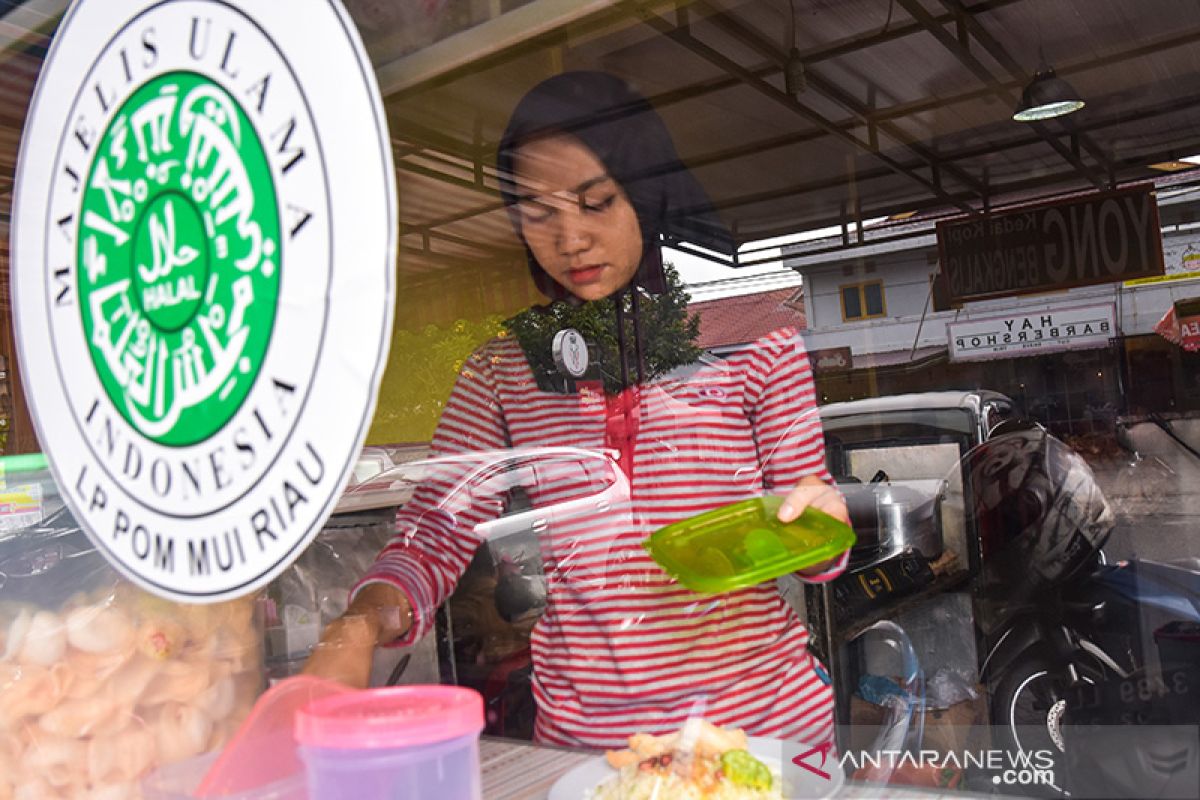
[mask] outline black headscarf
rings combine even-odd
[[[667,290],[661,259],[660,235],[685,240],[718,252],[732,253],[734,246],[731,235],[715,214],[703,188],[681,162],[666,126],[650,104],[621,79],[602,72],[567,72],[543,81],[527,93],[514,110],[498,149],[497,161],[502,194],[519,237],[522,231],[515,207],[520,192],[513,179],[516,150],[530,139],[562,132],[575,136],[592,151],[629,198],[639,221],[643,243],[642,260],[632,283],[658,295]],[[572,296],[543,270],[526,246],[528,263],[534,282],[544,294],[558,301]]]

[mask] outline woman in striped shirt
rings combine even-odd
[[[699,185],[679,161],[665,126],[647,102],[620,80],[600,73],[566,73],[538,85],[519,104],[499,147],[503,194],[539,288],[558,303],[611,302],[616,311],[619,367],[606,365],[616,384],[548,386],[531,355],[510,334],[487,343],[464,364],[431,443],[434,456],[553,446],[616,451],[621,491],[606,507],[555,519],[539,536],[549,602],[531,635],[537,739],[551,744],[619,748],[631,732],[672,732],[697,710],[715,724],[815,745],[833,738],[832,692],[823,671],[807,651],[808,632],[772,582],[718,596],[695,595],[668,578],[640,546],[656,528],[726,504],[770,492],[787,493],[779,518],[790,522],[809,504],[846,521],[846,507],[827,474],[810,366],[796,330],[777,330],[734,356],[663,375],[647,369],[640,310],[667,288],[659,250],[660,235],[670,231],[701,243],[729,244]],[[446,514],[441,503],[453,481],[434,479],[422,486],[398,514],[396,535],[355,590],[348,613],[328,627],[306,670],[365,686],[371,653],[376,644],[410,644],[433,628],[435,613],[471,560],[490,513],[483,503]],[[549,507],[573,491],[549,469],[529,492],[535,507]],[[844,567],[845,557],[802,574],[801,580],[828,581]]]

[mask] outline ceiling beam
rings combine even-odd
[[[778,136],[689,158],[688,163],[694,167],[717,163],[766,150],[798,144],[831,134],[827,127],[817,124],[803,131]],[[1163,48],[1183,46],[1200,38],[1200,30],[1160,38],[1152,43],[1143,43],[1116,54],[1063,66],[1060,74],[1107,65]],[[939,162],[949,163],[1031,145],[1044,140],[1044,134],[1032,135],[1026,133],[1003,142],[938,154]],[[794,196],[844,183],[844,177],[840,176],[769,192],[726,199],[720,206],[726,209],[782,197]],[[1086,125],[1076,127],[1076,133],[1086,133],[1136,118],[1147,118],[1194,104],[1197,98],[1180,99],[1148,109],[1139,109],[1098,121],[1090,118]],[[664,93],[655,102],[672,102],[671,95],[680,100],[744,83],[745,72],[734,76],[715,79]],[[1020,85],[1020,77],[1001,82],[985,68],[992,80],[987,87],[978,91],[941,100],[918,108],[910,104],[901,108],[901,113],[912,113],[994,93],[998,84],[1011,91]],[[917,163],[896,160],[901,171],[890,166],[859,171],[856,175],[857,182],[866,182],[905,170],[914,173],[928,164],[918,153]],[[419,226],[427,230],[491,212],[502,206],[495,202]],[[779,72],[777,65],[769,64],[744,69],[763,84],[762,78]],[[823,120],[842,129],[846,133],[862,126],[861,115],[839,121]],[[456,155],[467,156],[462,150],[473,149],[476,155],[486,148],[456,140]],[[1139,156],[1115,166],[1112,177],[1129,162],[1142,167],[1153,157]],[[895,109],[883,109],[868,113],[882,119],[895,113]],[[1013,189],[1012,184],[993,187],[993,194],[1009,192]],[[946,14],[934,18],[945,24],[953,15]],[[971,196],[958,194],[959,201],[969,201]],[[851,136],[857,147],[862,147],[862,140]],[[426,173],[438,178],[441,174],[434,170]],[[1172,151],[1163,157],[1178,156],[1178,152]],[[975,5],[964,10],[974,14]],[[794,227],[781,232],[794,232]],[[768,84],[768,88],[781,94]]]
[[[924,31],[924,27],[914,21],[895,25],[884,31],[856,35],[834,43],[817,45],[800,51],[801,60],[808,66],[848,55],[882,44]],[[702,94],[718,91],[738,85],[740,80],[730,77],[720,77],[705,83],[698,83],[680,90],[672,90],[648,98],[657,109]],[[971,14],[980,14],[1028,0],[985,0],[969,7]],[[779,73],[783,67],[777,57],[770,57],[767,65],[751,68],[758,77],[766,78]],[[935,17],[942,23],[952,22],[955,15],[948,13]]]
[[[956,15],[957,19],[964,25],[969,36],[977,41],[991,57],[1007,71],[1010,78],[1017,81],[1023,88],[1032,77],[1028,73],[1007,50],[964,6],[961,0],[939,0],[945,9]],[[1079,142],[1106,171],[1110,170],[1110,157],[1088,137],[1080,135]]]
[[[430,230],[503,209],[505,205],[501,200],[496,201],[418,224],[400,222],[399,231],[401,235],[424,230]]]
[[[524,252],[523,248],[512,245],[508,245],[485,243],[463,237],[423,228],[410,227],[401,235],[405,237],[421,236],[423,244],[422,252],[437,255],[431,248],[433,242],[438,241],[498,258],[513,259],[522,256]]]
[[[831,188],[841,184],[843,180],[840,175],[800,184],[796,184],[783,188],[730,198],[715,204],[718,211],[726,211],[741,206],[799,195]],[[1093,120],[1086,126],[1085,131],[1099,130],[1138,119],[1150,119],[1170,113],[1177,113],[1181,108],[1200,107],[1200,94],[1169,102],[1127,111],[1121,114]],[[1000,144],[988,144],[941,153],[944,162],[952,162],[975,158],[1017,148],[1035,145],[1042,140],[1039,136],[1031,134],[1016,140],[1010,140]],[[1157,151],[1153,153],[1130,156],[1122,163],[1124,167],[1130,164],[1145,167],[1156,161],[1179,156],[1171,151]],[[883,178],[893,173],[884,167],[857,172],[856,177],[860,183]],[[992,186],[992,197],[1002,196],[1004,192],[1011,191],[1007,186]],[[795,232],[794,228],[779,235]],[[817,223],[813,228],[823,227]],[[912,164],[913,169],[920,165]]]
[[[800,51],[801,58],[807,65],[852,54],[868,47],[874,46],[910,36],[925,31],[924,26],[918,22],[910,21],[897,23],[881,31],[858,35],[837,42],[824,44]],[[1028,0],[984,0],[970,6],[969,11],[973,14],[981,14]],[[941,25],[953,22],[955,17],[952,13],[935,16]]]
[[[627,9],[608,0],[536,0],[414,52],[377,64],[376,75],[384,97],[399,98],[443,84],[461,75],[499,66],[534,49],[565,42],[568,26],[574,34],[586,33],[628,20]],[[877,32],[861,35],[802,51],[802,56],[808,64],[839,57],[864,48],[913,35],[924,29],[919,24],[905,23]],[[968,8],[972,14],[984,13],[1024,0],[981,0]],[[67,0],[43,0],[66,7]],[[945,22],[953,21],[952,14],[938,16]],[[677,0],[676,4],[686,4],[687,0]]]
[[[910,22],[896,25],[884,31],[860,35],[827,45],[821,45],[801,51],[801,57],[807,65],[847,55],[866,48],[909,36],[925,30],[920,24]],[[495,144],[485,142],[479,148],[435,131],[410,120],[398,116],[393,118],[393,131],[409,134],[418,142],[454,155],[472,159],[489,155]],[[659,109],[738,86],[743,83],[739,78],[726,75],[649,96],[648,100],[654,107]],[[861,124],[861,118],[864,113],[868,122],[885,121],[895,117],[882,110],[863,109],[857,117],[837,122],[839,128],[848,131]],[[748,69],[757,77],[766,78],[779,74],[782,68],[779,55],[773,52],[765,63]],[[984,0],[969,7],[971,14],[982,14],[1026,0]],[[795,134],[797,143],[827,134],[821,128]],[[954,16],[951,12],[935,17],[940,23],[953,22]],[[413,89],[407,88],[402,94],[409,94]],[[521,53],[527,52],[525,48],[520,48]]]
[[[497,193],[494,189],[477,183],[472,179],[462,178],[439,170],[434,167],[403,160],[396,160],[395,165],[396,170],[426,177],[460,188],[481,194],[490,198],[495,198]]]
[[[533,0],[526,4],[408,54],[376,66],[375,71],[381,94],[386,98],[402,98],[416,91],[442,84],[458,76],[496,66],[513,57],[562,39],[567,26],[573,23],[603,24],[614,20],[610,0]]]
[[[1089,188],[1077,185],[1070,187],[1071,178],[1079,179],[1078,171],[1073,169],[1018,180],[997,187],[994,196],[1002,201],[1010,197],[1001,207],[991,209],[995,213],[1017,207],[1024,202],[1043,202],[1059,196],[1077,194]],[[1118,175],[1124,170],[1143,168],[1148,163],[1171,159],[1171,150],[1142,154],[1134,158],[1114,160],[1113,165]],[[798,233],[794,226],[755,230],[750,240],[762,240]],[[944,203],[939,200],[928,198],[904,206],[907,211],[920,212],[944,208]],[[865,217],[884,216],[897,204],[893,202],[884,204],[864,205],[863,213]],[[1023,200],[1011,199],[1011,195],[1018,195],[1057,185],[1066,187],[1061,191],[1050,195],[1041,195]],[[811,221],[807,227],[812,230],[842,225],[841,216],[831,216]],[[830,252],[847,249],[840,245],[820,252]],[[938,217],[953,217],[958,215],[950,211]],[[959,194],[960,199],[969,199],[970,194]],[[870,244],[880,240],[868,238],[865,243]],[[1144,180],[1150,180],[1152,176],[1146,176]],[[1200,184],[1200,174],[1196,181]]]
[[[920,0],[898,0],[899,4],[915,19],[922,23],[931,35],[965,67],[987,86],[1010,108],[1015,107],[1017,98],[997,80],[989,68],[979,61],[960,40],[950,33],[921,5]],[[1043,123],[1027,123],[1035,130],[1042,134],[1046,142],[1066,161],[1097,188],[1105,188],[1104,176],[1099,176],[1068,147],[1062,144]]]
[[[1056,68],[1060,77],[1110,66],[1151,53],[1200,44],[1200,28],[1143,41],[1135,46],[1105,56],[1061,64]],[[487,157],[495,147],[494,143],[486,143],[480,147],[445,135],[406,119],[395,118],[391,128],[404,139],[411,132],[416,145],[465,158]],[[884,122],[953,106],[994,94],[994,87],[986,86],[954,95],[917,101],[866,111],[868,122]],[[705,165],[721,160],[720,153],[725,152],[734,157],[751,152],[807,142],[828,135],[822,128],[812,127],[806,130],[779,136],[713,154],[689,157],[689,165]],[[721,77],[700,82],[648,97],[654,108],[660,108],[740,85],[741,81],[734,77]],[[772,62],[749,69],[755,75],[764,79],[778,73],[779,67]],[[859,115],[834,122],[841,130],[850,131],[864,124]],[[1019,78],[999,82],[1000,86],[1011,91],[1018,90],[1026,83]],[[987,10],[1021,0],[1003,0],[999,2],[978,4],[967,9],[971,13],[983,5]],[[1018,140],[1007,142],[999,149],[1008,149],[1017,144],[1030,143],[1029,137],[1023,136]],[[952,161],[961,158],[938,154],[939,159]],[[1093,131],[1097,126],[1088,124],[1084,129]],[[949,21],[949,14],[936,19]],[[1040,132],[1034,140],[1042,141]]]
[[[914,138],[890,123],[876,123],[869,119],[870,108],[855,98],[849,93],[811,70],[806,70],[809,87],[848,110],[867,127],[875,126],[886,135],[914,154],[931,169],[938,168],[938,159],[925,147]],[[710,14],[704,17],[705,21],[754,50],[782,70],[788,58],[788,54],[758,33],[728,14],[712,8],[706,0],[695,0],[694,5],[709,10]],[[946,171],[956,180],[974,191],[982,197],[985,193],[984,187],[972,177],[950,166]],[[878,150],[877,142],[869,132],[868,140],[873,152]]]
[[[417,145],[426,148],[438,150],[446,154],[472,161],[486,154],[486,148],[429,127],[413,120],[396,115],[389,115],[389,126],[394,144],[397,139],[407,144]]]
[[[1200,29],[1193,29],[1180,33],[1175,33],[1149,41],[1144,41],[1133,47],[1106,55],[1058,65],[1055,70],[1061,78],[1103,67],[1108,67],[1149,54],[1182,47],[1188,47],[1200,43]],[[872,120],[880,121],[901,118],[976,100],[994,93],[992,87],[982,87],[950,96],[936,97],[900,104],[876,110],[871,115]],[[1000,85],[1011,91],[1021,90],[1026,82],[1018,79],[1000,80]]]
[[[1191,107],[1200,108],[1200,93],[1103,117],[1092,117],[1081,132],[1096,131],[1135,120],[1146,120]],[[782,188],[729,198],[713,203],[717,211],[726,211],[742,206],[805,194],[835,187],[844,183],[844,176],[838,175]],[[943,162],[952,163],[1034,145],[1042,141],[1040,135],[1030,133],[1014,139],[943,152],[939,155]],[[776,137],[729,150],[716,151],[688,161],[690,165],[718,163],[726,159],[793,143],[789,141],[780,143],[776,140],[792,137]],[[406,233],[432,229],[498,210],[503,204],[492,202],[476,208],[417,226],[402,228]],[[1168,150],[1129,157],[1124,163],[1145,166],[1158,160],[1168,160],[1184,154]],[[889,167],[878,167],[856,172],[856,180],[862,183],[884,178],[895,173]],[[397,168],[436,178],[440,175],[428,168],[397,162]],[[754,234],[757,239],[797,232],[794,227],[765,235]],[[992,186],[992,196],[1001,196],[1011,188],[1005,186]],[[905,210],[937,206],[937,201],[927,204],[920,200]],[[911,169],[919,169],[921,164],[908,164]],[[972,195],[964,194],[958,199],[969,200]],[[811,228],[823,227],[823,223],[812,223]],[[464,188],[476,189],[464,182]]]
[[[956,199],[942,189],[933,181],[906,167],[892,157],[880,152],[854,135],[839,128],[832,122],[786,93],[754,75],[747,69],[710,46],[696,39],[688,30],[673,23],[644,8],[638,8],[636,12],[647,25],[689,51],[730,74],[739,78],[744,84],[816,126],[837,139],[878,160],[897,173],[905,177],[949,203],[973,214],[974,210],[968,203]]]

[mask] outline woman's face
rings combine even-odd
[[[603,164],[587,146],[573,136],[561,134],[535,140],[518,148],[515,160],[519,198],[517,205],[523,237],[540,266],[561,286],[584,301],[606,298],[631,282],[641,261],[643,243],[637,214],[622,188],[607,173]]]

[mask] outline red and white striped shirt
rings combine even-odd
[[[697,595],[677,584],[650,559],[641,544],[659,527],[729,503],[770,492],[787,492],[804,476],[817,475],[829,482],[810,366],[795,329],[781,329],[723,361],[705,365],[685,380],[664,379],[636,391],[636,425],[614,443],[611,401],[540,391],[521,349],[512,338],[497,338],[478,350],[465,365],[443,413],[432,444],[434,456],[518,447],[570,446],[597,450],[626,442],[621,464],[630,476],[630,497],[609,510],[557,521],[541,537],[543,565],[548,578],[548,606],[531,634],[537,739],[551,744],[619,748],[631,732],[673,732],[696,710],[715,724],[743,728],[750,734],[818,744],[833,739],[833,698],[807,650],[808,632],[772,582],[720,595]],[[435,480],[422,486],[398,514],[396,535],[360,584],[384,581],[406,593],[414,610],[414,627],[400,644],[410,643],[430,630],[437,607],[449,596],[479,544],[473,526],[489,518],[482,508],[451,516],[435,510],[450,485]],[[554,493],[570,488],[548,486],[534,506],[555,502]],[[843,569],[840,565],[811,581],[828,580]]]

